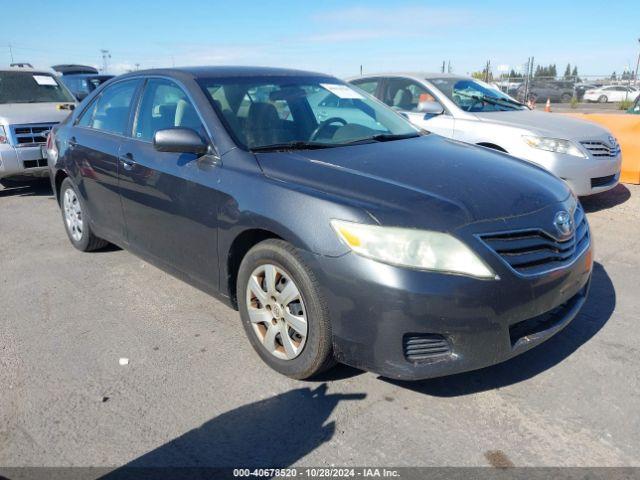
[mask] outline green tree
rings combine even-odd
[[[569,64],[567,64],[567,66],[565,70],[564,77],[566,79],[572,78],[571,77],[571,65]]]
[[[572,73],[572,77],[574,78],[576,82],[580,82],[580,79],[578,74],[578,70],[577,66],[574,66]]]

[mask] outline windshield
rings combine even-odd
[[[54,76],[44,73],[0,71],[0,104],[19,103],[64,102],[74,102],[75,100],[71,95],[57,80]]]
[[[227,129],[238,144],[245,149],[254,150],[273,148],[325,148],[361,142],[388,141],[420,135],[418,131],[406,120],[358,88],[332,78],[322,77],[265,76],[212,79],[200,79],[199,82]]]
[[[460,108],[467,112],[487,112],[502,111],[521,110],[526,109],[526,107],[498,89],[483,82],[467,78],[432,78],[434,79],[426,79],[437,88]]]

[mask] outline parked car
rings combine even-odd
[[[548,99],[553,103],[566,103],[570,102],[574,95],[574,88],[573,83],[568,81],[546,80],[533,80],[528,87],[527,98],[525,98],[525,85],[520,86],[517,92],[517,97],[521,102],[531,100],[535,103],[540,102],[544,102]]]
[[[616,85],[608,85],[610,86],[605,86],[595,89],[587,90],[583,97],[585,101],[602,103],[615,102],[619,102],[627,100],[633,101],[640,95],[640,91],[635,87]]]
[[[628,113],[636,114],[640,114],[640,97],[639,95],[636,99],[635,103],[632,107],[627,110]]]
[[[490,149],[473,147],[418,130],[397,113],[353,87],[331,76],[294,70],[246,67],[197,67],[136,72],[121,76],[95,90],[77,111],[53,131],[48,144],[52,183],[70,242],[81,251],[95,250],[112,241],[239,309],[245,332],[258,355],[272,368],[294,378],[306,378],[328,368],[335,360],[395,378],[414,379],[444,375],[490,365],[520,354],[552,336],[572,320],[585,302],[592,270],[590,231],[584,212],[566,184],[539,167]],[[308,100],[321,95],[355,100],[337,104],[331,118],[321,119]],[[360,124],[354,109],[374,119]]]
[[[574,86],[574,94],[575,98],[579,101],[582,101],[584,97],[585,91],[590,90],[598,88],[597,84],[577,83]]]
[[[470,78],[447,74],[411,73],[395,73],[353,78],[352,83],[370,92],[385,103],[403,114],[419,127],[450,138],[502,151],[540,165],[566,181],[577,195],[584,196],[602,192],[616,186],[619,180],[621,165],[621,151],[617,141],[607,129],[590,122],[544,112],[532,111],[512,98],[481,82]]]
[[[41,177],[48,175],[47,162],[43,157],[41,147],[45,144],[48,133],[52,126],[64,119],[75,106],[75,99],[70,93],[51,73],[27,68],[12,68],[10,69],[0,69],[0,180],[6,184],[21,178]]]
[[[113,75],[107,75],[99,74],[98,70],[93,67],[81,65],[56,65],[52,67],[53,70],[62,74],[60,79],[74,95],[80,101],[84,99],[87,95],[101,84],[114,77]]]

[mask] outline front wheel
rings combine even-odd
[[[108,242],[94,235],[90,228],[88,216],[74,185],[69,178],[65,178],[61,185],[60,194],[60,204],[63,220],[68,237],[76,249],[83,251],[92,251],[106,246]]]
[[[331,325],[327,308],[318,283],[313,273],[304,263],[297,251],[292,245],[280,240],[270,239],[257,244],[246,254],[240,266],[237,282],[237,298],[244,329],[253,347],[264,362],[281,374],[297,379],[307,379],[333,366]]]
[[[608,101],[608,97],[606,95],[602,95],[598,98],[598,102],[601,103],[607,103]]]

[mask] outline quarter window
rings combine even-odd
[[[119,82],[105,89],[100,96],[82,115],[78,123],[78,125],[106,132],[122,135],[126,135],[129,122],[130,107],[138,82],[137,80]]]
[[[368,93],[372,95],[375,95],[379,81],[378,79],[372,80],[366,80],[356,80],[350,83],[352,83]]]
[[[151,141],[156,131],[163,129],[176,127],[189,128],[197,131],[200,135],[205,136],[203,125],[194,107],[183,90],[171,81],[162,79],[150,79],[146,85],[134,131],[134,137],[142,140]]]

